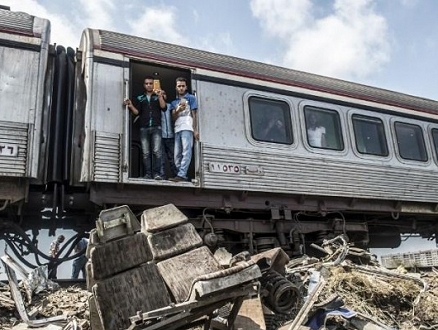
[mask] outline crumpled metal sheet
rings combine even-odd
[[[8,255],[5,255],[1,257],[9,283],[9,292],[3,287],[0,301],[6,301],[10,304],[1,304],[2,309],[12,309],[15,307],[20,317],[22,322],[15,318],[10,316],[15,314],[7,311],[8,316],[3,316],[4,312],[0,309],[0,328],[18,330],[38,327],[39,329],[56,330],[60,329],[71,330],[81,330],[88,329],[88,300],[90,293],[84,289],[76,287],[70,287],[66,289],[61,289],[59,285],[47,278],[47,267],[43,266],[37,268],[30,272],[25,270]],[[24,278],[19,284],[15,270],[19,272],[20,276]],[[23,300],[22,289],[27,297],[27,303]],[[27,307],[34,307],[31,311],[27,311]]]

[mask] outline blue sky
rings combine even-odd
[[[10,6],[12,10],[29,12],[34,15],[50,19],[52,23],[52,42],[77,48],[82,30],[87,27],[106,29],[164,41],[287,67],[294,69],[338,78],[432,99],[438,100],[438,65],[437,61],[438,45],[438,2],[430,0],[241,0],[192,0],[180,1],[160,0],[156,1],[136,0],[127,1],[113,0],[80,0],[67,2],[59,0],[0,0],[2,4]]]

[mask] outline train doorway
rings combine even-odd
[[[183,77],[187,79],[189,93],[194,93],[191,77],[191,71],[184,69],[136,61],[130,61],[130,75],[129,79],[130,83],[129,97],[133,100],[139,95],[144,93],[143,81],[146,76],[151,76],[160,81],[161,89],[165,91],[167,96],[166,103],[171,103],[176,97],[176,78]],[[129,151],[130,153],[128,157],[130,166],[129,173],[129,178],[142,178],[145,174],[143,166],[141,145],[140,138],[140,128],[138,118],[131,114],[129,121],[129,136],[130,146]],[[192,159],[188,173],[189,179],[195,178],[195,161],[198,156],[195,152],[196,148],[194,148]],[[172,175],[165,153],[163,153],[165,178],[170,178]]]

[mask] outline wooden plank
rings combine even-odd
[[[234,329],[245,329],[262,330],[266,330],[266,327],[262,305],[260,297],[256,297],[244,300],[241,306],[236,319],[234,323]]]

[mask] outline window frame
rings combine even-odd
[[[430,157],[428,152],[427,143],[425,136],[426,136],[423,126],[419,123],[415,123],[406,121],[400,118],[395,118],[392,124],[394,140],[394,144],[396,152],[398,157],[401,162],[405,162],[419,164],[425,164],[425,165],[430,163]],[[425,160],[420,159],[408,158],[402,155],[401,150],[400,152],[399,135],[397,129],[397,124],[415,127],[419,129],[421,133],[423,150],[425,154],[426,158]]]
[[[300,112],[302,116],[302,137],[304,146],[309,150],[313,151],[332,152],[344,154],[348,153],[349,146],[346,140],[345,132],[347,132],[346,126],[344,121],[343,114],[340,110],[333,107],[328,107],[327,104],[321,104],[314,102],[304,102],[300,107],[301,111]],[[312,146],[309,142],[308,138],[307,125],[307,118],[306,111],[310,111],[317,111],[336,114],[334,118],[338,119],[333,123],[339,129],[337,134],[338,138],[338,143],[340,143],[341,149],[326,147],[322,147]]]
[[[390,141],[389,137],[387,133],[387,129],[384,118],[377,116],[373,113],[373,115],[367,113],[365,114],[361,112],[353,112],[349,117],[351,125],[352,142],[355,142],[351,144],[354,146],[354,151],[358,153],[358,156],[363,157],[377,157],[380,159],[384,159],[389,158],[391,154],[390,145]],[[380,133],[384,135],[378,134],[379,139],[383,138],[384,146],[385,150],[386,148],[386,153],[382,154],[378,153],[366,152],[359,150],[358,142],[358,137],[356,131],[355,121],[361,118],[370,121],[380,122],[381,126],[380,127]]]
[[[429,133],[431,145],[433,156],[433,158],[436,164],[438,165],[438,127],[434,126],[430,127],[430,135]],[[437,138],[435,141],[434,135],[434,131],[436,131],[437,137]]]
[[[245,119],[246,125],[246,133],[249,140],[252,144],[257,145],[263,144],[263,145],[281,149],[295,147],[297,143],[296,132],[296,127],[293,107],[290,101],[280,95],[260,94],[262,93],[247,92],[244,96],[245,115],[248,117]],[[253,126],[254,114],[251,105],[252,100],[258,100],[280,104],[280,109],[284,106],[282,113],[283,118],[286,122],[285,124],[286,136],[289,140],[285,142],[268,140],[257,137],[254,133],[254,124]]]

